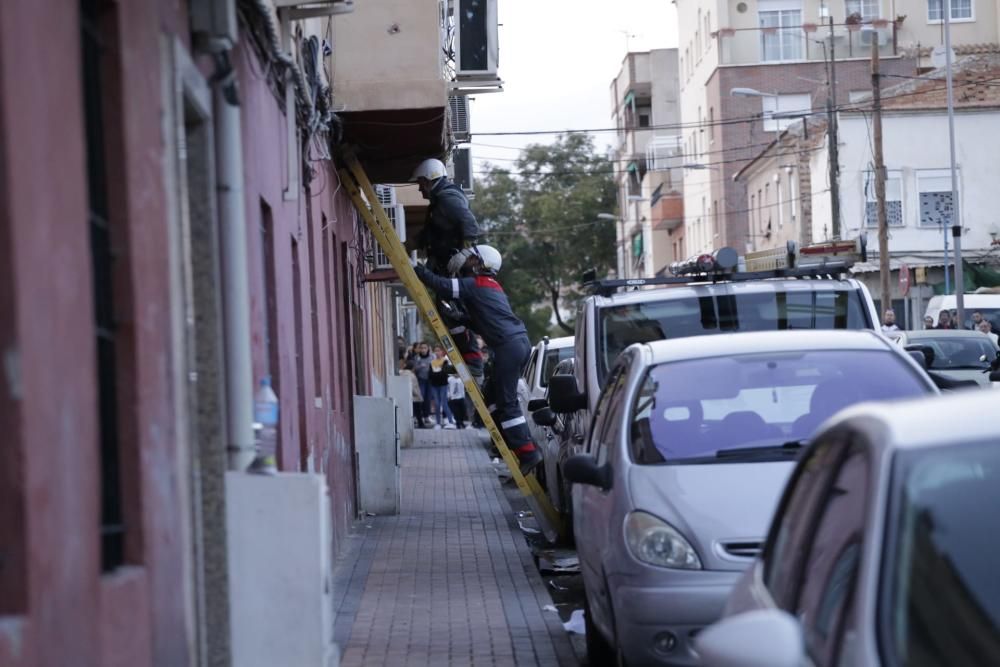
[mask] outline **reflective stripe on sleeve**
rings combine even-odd
[[[452,294],[453,298],[459,298],[459,280],[455,278],[451,279],[452,290]]]
[[[516,417],[501,423],[501,427],[505,429],[522,424],[526,424],[526,419],[523,415],[519,417]]]

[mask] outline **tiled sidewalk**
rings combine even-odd
[[[336,604],[335,638],[341,649],[343,667],[375,665],[577,665],[572,648],[557,614],[541,609],[551,601],[476,431],[418,430],[413,448],[401,451],[402,513],[396,517],[369,517],[338,563],[334,584]]]

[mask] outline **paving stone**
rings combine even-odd
[[[358,525],[335,568],[335,639],[342,648],[342,665],[577,665],[568,637],[560,624],[541,611],[550,599],[480,439],[474,430],[417,430],[413,447],[401,451],[402,511],[399,516],[369,517]]]

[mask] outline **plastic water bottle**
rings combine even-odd
[[[273,474],[277,473],[276,458],[276,452],[278,436],[279,412],[278,398],[272,388],[270,377],[264,377],[260,382],[259,388],[255,397],[254,412],[254,420],[260,426],[257,430],[257,455],[249,471],[264,474]]]

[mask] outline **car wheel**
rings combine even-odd
[[[613,648],[593,622],[591,612],[585,591],[584,599],[585,633],[588,664],[594,667],[600,667],[604,665],[612,664],[617,657]]]

